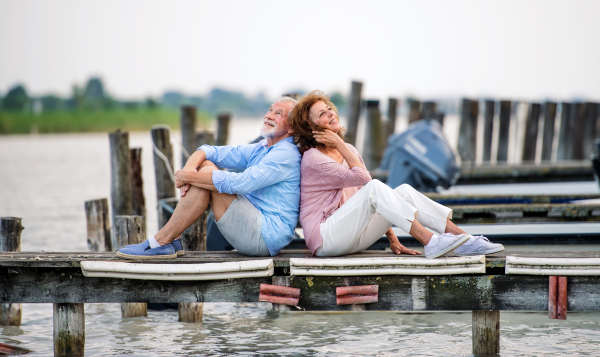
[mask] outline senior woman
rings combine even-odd
[[[452,210],[429,199],[405,183],[394,189],[377,180],[372,180],[357,150],[351,145],[344,142],[337,110],[327,95],[319,91],[313,91],[304,96],[289,115],[295,141],[302,155],[301,175],[300,221],[303,228],[307,246],[315,256],[339,256],[364,251],[385,233],[393,253],[414,255],[422,253],[402,246],[390,226],[395,225],[411,235],[423,244],[426,258],[435,258],[454,250],[457,255],[474,255],[495,253],[504,249],[503,245],[491,243],[483,236],[471,236],[450,221]],[[425,226],[439,233],[433,235]]]

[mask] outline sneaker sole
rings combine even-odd
[[[177,253],[165,255],[131,255],[119,252],[116,252],[116,256],[124,258],[126,259],[137,260],[151,260],[166,259],[170,259],[177,258],[178,254]]]
[[[496,253],[504,250],[505,249],[503,245],[502,247],[497,248],[493,248],[482,252],[464,253],[454,253],[458,256],[469,256],[484,255]]]
[[[427,259],[433,259],[448,253],[454,250],[462,245],[470,239],[469,235],[465,235],[464,237],[452,245],[434,255],[424,257]]]

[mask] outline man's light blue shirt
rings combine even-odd
[[[245,170],[240,173],[221,171],[213,171],[212,176],[213,184],[220,193],[235,194],[243,194],[262,214],[262,234],[271,255],[275,255],[292,240],[298,219],[300,198],[300,168],[301,156],[291,137],[287,137],[269,148],[265,139],[256,144],[233,146],[212,146],[204,145],[198,149],[204,151],[207,159],[222,168]]]

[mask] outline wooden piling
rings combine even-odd
[[[196,148],[198,148],[205,144],[208,145],[215,145],[215,137],[214,133],[206,130],[196,133]]]
[[[468,99],[462,99],[461,103],[459,136],[457,148],[463,162],[474,162],[476,157],[476,145],[477,123],[479,110],[478,106],[478,102]]]
[[[181,239],[182,244],[185,251],[206,251],[206,237],[207,227],[206,227],[208,215],[208,209],[200,218],[183,232]]]
[[[283,286],[289,287],[290,285],[290,276],[273,276],[272,279],[272,285]],[[281,304],[277,304],[273,303],[271,308],[275,311],[290,311],[294,309],[292,306]]]
[[[500,310],[487,311],[475,310],[472,313],[472,332],[473,354],[498,354],[500,349]]]
[[[288,97],[293,99],[297,101],[299,101],[301,98],[301,94],[297,92],[293,92],[295,93],[288,93],[282,94],[282,97]]]
[[[231,119],[231,115],[228,113],[220,113],[217,118],[218,122],[216,141],[216,146],[223,146],[227,145],[228,140],[229,128]]]
[[[549,276],[549,292],[548,311],[548,315],[549,319],[557,319],[557,293],[558,281],[557,276]]]
[[[571,156],[572,146],[571,139],[571,135],[570,135],[573,130],[573,120],[572,116],[573,112],[572,108],[573,106],[571,103],[563,102],[562,101],[561,106],[560,125],[558,134],[559,136],[558,141],[557,160],[570,160]]]
[[[140,216],[144,217],[144,230],[146,230],[146,215],[145,198],[143,190],[142,163],[142,148],[131,148],[130,153],[131,172],[132,180],[132,208],[131,215]]]
[[[495,112],[495,102],[492,100],[484,100],[483,123],[483,162],[489,162],[491,159],[492,140],[493,134],[493,124]]]
[[[419,101],[412,99],[407,99],[406,101],[408,105],[409,109],[408,118],[408,123],[409,125],[423,118],[421,110],[421,104]]]
[[[497,162],[500,163],[506,163],[508,159],[509,135],[510,124],[512,109],[512,105],[511,101],[500,101],[499,106],[499,128],[498,139]]]
[[[535,161],[536,155],[537,141],[540,115],[541,111],[541,105],[538,103],[530,103],[529,105],[525,128],[525,133],[523,145],[522,162],[530,161]]]
[[[545,102],[543,106],[543,133],[541,153],[541,161],[550,161],[552,158],[552,153],[554,137],[555,127],[555,120],[556,116],[557,104],[553,102]]]
[[[385,142],[387,145],[387,140],[390,136],[394,134],[396,125],[397,113],[398,100],[395,98],[389,98],[388,101],[387,119],[386,126]]]
[[[194,302],[190,303],[179,303],[179,322],[198,323],[202,323],[203,309],[203,303],[197,303]]]
[[[144,218],[140,216],[115,216],[115,233],[116,249],[132,244],[139,244],[146,240],[146,236]],[[136,317],[143,316],[147,316],[147,303],[121,303],[122,318]]]
[[[115,238],[116,244],[115,251],[127,245],[140,243],[146,240],[144,226],[143,217],[139,216],[125,215],[115,216]]]
[[[596,129],[598,120],[599,104],[593,102],[585,103],[584,116],[584,120],[583,127],[584,125],[583,148],[583,159],[589,159],[591,154],[594,152],[594,141],[597,137],[597,131]]]
[[[22,219],[15,217],[0,217],[0,251],[9,252],[20,252],[21,248],[20,244],[21,240],[21,233],[24,228],[22,225]],[[18,303],[0,303],[0,326],[20,326],[22,317],[22,304]]]
[[[87,201],[84,203],[85,208],[87,227],[87,241],[89,252],[108,252],[112,251],[112,246],[110,230],[110,219],[108,213],[108,199],[104,198],[95,200]]]
[[[377,168],[383,156],[384,146],[384,139],[382,133],[382,126],[381,115],[379,109],[379,100],[367,100],[365,103],[367,111],[366,119],[367,118],[365,138],[365,144],[363,150],[363,158],[367,169],[370,170]]]
[[[129,146],[129,133],[118,130],[109,134],[111,161],[111,195],[112,221],[114,223],[114,217],[118,215],[130,215],[132,211],[132,189],[131,160]]]
[[[196,107],[192,106],[181,106],[180,122],[180,126],[182,138],[182,144],[183,148],[182,153],[181,166],[184,167],[189,157],[197,148],[196,143],[196,124],[197,112]]]
[[[570,160],[583,160],[589,158],[584,155],[585,119],[586,103],[574,103],[572,106],[572,121],[573,125],[569,128],[571,129],[570,134],[571,147],[570,154]]]
[[[350,96],[348,100],[348,118],[346,136],[346,142],[350,143],[351,145],[356,146],[356,139],[358,128],[358,124],[361,110],[362,98],[362,82],[353,81],[351,84]]]
[[[558,276],[558,282],[557,307],[557,319],[563,320],[567,320],[567,310],[568,306],[567,297],[567,276]]]
[[[437,107],[436,102],[430,101],[426,101],[422,103],[422,118],[427,119],[435,119],[437,111]]]
[[[53,324],[54,356],[59,357],[84,356],[85,338],[85,326],[84,303],[53,303]]]
[[[161,125],[154,125],[151,130],[151,134],[154,146],[155,146],[154,159],[156,182],[156,186],[157,202],[159,202],[158,211],[158,217],[159,229],[165,225],[170,215],[160,205],[160,200],[176,197],[176,190],[173,176],[173,149],[170,140],[169,128]],[[157,149],[160,153],[160,156],[156,151]]]

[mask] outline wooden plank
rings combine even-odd
[[[477,166],[470,166],[466,165],[461,168],[460,176],[458,184],[506,183],[527,182],[543,182],[584,181],[590,181],[594,180],[593,171],[590,160],[579,160],[581,161],[562,162],[558,164],[545,163],[539,164],[501,165],[491,166],[487,165]],[[386,173],[379,173],[379,177],[384,176],[387,177]]]
[[[130,214],[144,217],[144,230],[146,230],[146,215],[145,198],[143,190],[142,163],[142,148],[132,148],[130,151],[130,156],[132,184],[132,210]]]
[[[497,163],[506,163],[508,159],[509,135],[509,131],[512,114],[512,105],[511,101],[500,101],[499,106],[499,129],[498,140]]]
[[[111,194],[112,222],[115,222],[114,217],[118,215],[131,215],[132,211],[132,186],[131,163],[131,156],[129,146],[129,133],[118,130],[109,134],[110,147],[111,167]]]
[[[600,199],[600,194],[583,194],[561,195],[539,195],[517,194],[504,195],[488,194],[451,194],[429,193],[424,193],[425,196],[439,203],[446,205],[484,204],[513,203],[566,203],[577,200]]]
[[[423,118],[421,111],[421,105],[420,101],[413,99],[411,99],[407,98],[406,103],[408,106],[408,123],[411,124]]]
[[[385,146],[387,146],[387,141],[389,137],[394,134],[396,126],[397,113],[398,101],[396,98],[388,98],[387,120],[385,130]]]
[[[572,116],[572,104],[567,102],[562,102],[560,105],[560,123],[558,135],[558,141],[557,160],[559,161],[572,159],[571,154],[572,145],[571,141],[571,137],[570,133],[574,130],[574,124]]]
[[[474,162],[476,157],[476,147],[477,125],[479,111],[478,102],[468,99],[462,99],[461,103],[459,136],[457,150],[461,158],[464,163],[470,162]]]
[[[220,113],[217,117],[217,125],[216,146],[223,146],[227,145],[228,141],[229,130],[231,119],[231,113]]]
[[[182,150],[181,166],[183,167],[187,161],[190,155],[193,154],[197,147],[196,144],[196,134],[197,110],[195,106],[182,106],[180,109],[180,126],[182,138],[182,145],[184,150]]]
[[[170,142],[170,131],[168,127],[160,125],[154,125],[151,130],[151,134],[154,147],[155,145],[154,160],[157,201],[176,197],[175,183],[172,177],[174,165],[173,162],[173,148]],[[168,220],[169,215],[159,204],[158,209],[158,219],[159,225],[158,229],[162,228]],[[160,156],[156,151],[161,152]]]
[[[495,112],[495,102],[492,100],[484,100],[483,121],[483,162],[489,162],[491,159],[492,140],[493,132],[493,124]]]

